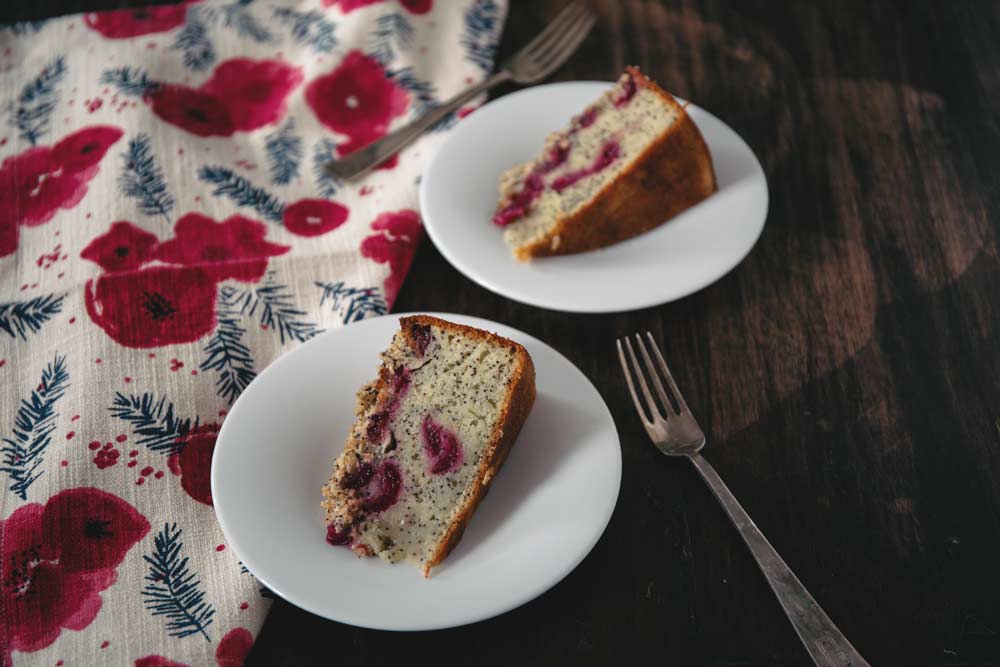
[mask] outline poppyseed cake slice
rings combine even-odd
[[[535,399],[534,364],[524,347],[497,334],[428,316],[401,317],[401,327],[382,356],[377,379],[361,388],[357,396],[356,419],[330,480],[323,488],[328,543],[347,546],[361,556],[377,556],[389,562],[409,562],[421,568],[425,577],[454,547],[525,422]]]
[[[550,135],[541,154],[530,162],[512,167],[501,177],[499,202],[492,223],[504,228],[503,238],[517,260],[587,251],[616,243],[653,229],[718,190],[711,157],[704,139],[682,105],[634,67],[629,67],[613,88],[571,120],[567,129]]]

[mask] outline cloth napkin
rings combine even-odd
[[[465,109],[360,183],[340,183],[321,170],[324,162],[369,143],[488,74],[506,11],[504,0],[318,0],[254,2],[228,0],[73,16],[0,28],[0,97],[5,118],[0,134],[0,481],[3,485],[0,531],[0,654],[5,665],[241,665],[268,611],[269,596],[227,545],[213,513],[209,473],[216,435],[234,399],[272,359],[323,331],[390,310],[422,233],[416,193],[422,166]]]

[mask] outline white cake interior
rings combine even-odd
[[[566,130],[550,135],[542,155],[532,162],[514,167],[504,175],[500,188],[502,197],[494,223],[504,225],[504,240],[512,249],[536,243],[547,235],[559,219],[571,215],[597,195],[605,185],[635,161],[650,144],[662,136],[679,118],[681,113],[676,107],[666,104],[656,92],[635,84],[627,72],[613,88],[574,119]]]

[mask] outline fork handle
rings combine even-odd
[[[697,452],[687,456],[714,494],[749,548],[804,646],[816,665],[823,667],[865,667],[869,665],[839,630],[764,536],[709,462]]]
[[[347,179],[356,178],[366,174],[390,157],[414,141],[427,130],[469,101],[496,85],[510,79],[510,72],[501,70],[485,80],[468,88],[416,119],[363,148],[353,152],[347,156],[326,164],[326,170],[335,177]]]

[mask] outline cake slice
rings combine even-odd
[[[500,199],[492,222],[504,228],[504,239],[518,260],[588,251],[622,241],[656,227],[717,191],[711,157],[702,135],[681,105],[634,67],[629,67],[613,88],[572,120],[568,129],[549,136],[541,156],[532,161],[509,169],[501,178]]]
[[[420,567],[425,577],[457,544],[467,523],[500,468],[529,413],[535,399],[534,366],[523,346],[492,333],[428,316],[401,317],[401,327],[382,356],[377,380],[361,388],[357,396],[356,419],[332,476],[323,489],[328,543],[347,546],[362,556],[377,556],[389,562],[407,561]]]

